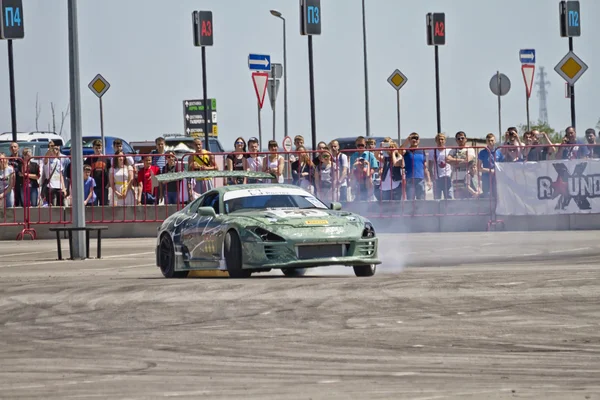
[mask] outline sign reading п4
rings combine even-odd
[[[572,52],[568,52],[563,58],[556,66],[554,69],[568,84],[573,85],[583,74],[589,67],[578,57]]]

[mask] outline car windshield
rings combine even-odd
[[[83,138],[82,140],[83,144],[83,148],[92,148],[93,146],[93,141],[97,139],[95,138]],[[71,148],[71,140],[68,140],[66,144],[63,146],[66,148]]]
[[[240,197],[229,199],[225,196],[224,202],[225,212],[229,214],[238,211],[251,209],[258,210],[288,208],[313,209],[327,209],[326,205],[312,195],[288,194],[266,194]]]

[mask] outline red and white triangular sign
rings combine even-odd
[[[535,65],[529,64],[525,64],[523,65],[522,66],[522,72],[526,88],[526,92],[527,98],[530,98],[532,92],[532,88],[534,80],[535,69]]]
[[[259,107],[262,109],[266,92],[268,82],[269,74],[266,72],[253,72],[252,75],[254,86],[258,101]]]

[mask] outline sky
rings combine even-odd
[[[112,85],[103,98],[105,135],[119,136],[128,141],[152,140],[164,133],[183,133],[183,100],[202,97],[201,49],[193,46],[191,13],[195,10],[213,11],[214,46],[207,48],[208,97],[217,99],[219,138],[226,149],[231,149],[236,136],[258,136],[257,103],[247,59],[250,53],[269,54],[272,62],[283,62],[283,24],[268,11],[277,8],[287,20],[288,136],[303,135],[310,146],[311,131],[307,37],[299,34],[299,0],[78,0],[82,123],[84,135],[97,135],[100,131],[99,100],[86,86],[100,72]],[[427,138],[436,135],[434,48],[426,44],[425,15],[429,12],[445,12],[447,43],[439,48],[442,131],[452,136],[461,129],[471,137],[484,137],[488,132],[498,133],[498,98],[489,90],[489,81],[497,70],[511,78],[511,91],[502,98],[502,128],[526,123],[526,96],[518,50],[533,47],[537,52],[536,79],[541,65],[547,71],[549,124],[559,131],[570,125],[570,101],[565,98],[565,82],[553,69],[568,51],[568,40],[559,35],[558,0],[366,0],[367,50],[371,136],[397,136],[396,92],[386,80],[397,67],[409,79],[400,92],[401,132],[403,137],[414,131]],[[313,36],[317,141],[366,134],[361,0],[321,0],[322,35]],[[38,129],[47,129],[52,120],[50,102],[55,104],[58,122],[69,101],[67,0],[23,0],[25,38],[14,42],[18,131],[36,130],[36,95],[41,103]],[[581,138],[586,128],[595,126],[600,117],[598,106],[600,52],[593,50],[595,37],[600,37],[600,24],[592,24],[592,15],[600,15],[600,0],[580,0],[582,36],[574,39],[574,52],[590,67],[576,84],[577,127]],[[8,65],[5,43],[0,43],[0,131],[11,130]],[[276,140],[281,143],[284,137],[283,80],[276,105]],[[261,113],[263,141],[272,138],[272,112],[267,99]],[[530,100],[531,121],[537,121],[540,112],[536,86]],[[68,118],[62,133],[67,139],[71,136]]]

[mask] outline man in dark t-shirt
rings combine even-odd
[[[103,206],[109,204],[108,192],[109,182],[109,170],[111,167],[111,161],[110,157],[102,155],[103,144],[101,140],[97,139],[93,141],[94,155],[86,158],[83,165],[89,165],[92,169],[92,176],[96,183],[94,190],[96,194],[96,200],[94,204]]]

